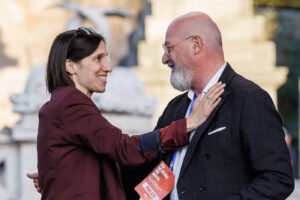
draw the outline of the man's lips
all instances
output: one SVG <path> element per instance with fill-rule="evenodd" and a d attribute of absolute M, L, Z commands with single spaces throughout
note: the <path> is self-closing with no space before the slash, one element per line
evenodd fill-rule
<path fill-rule="evenodd" d="M 170 61 L 166 64 L 171 68 L 175 67 L 174 66 L 174 63 Z"/>

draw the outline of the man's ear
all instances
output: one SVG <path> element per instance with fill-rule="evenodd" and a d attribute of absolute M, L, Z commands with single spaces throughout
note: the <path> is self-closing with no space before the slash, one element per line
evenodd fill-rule
<path fill-rule="evenodd" d="M 71 76 L 72 75 L 76 73 L 76 67 L 73 61 L 69 59 L 66 59 L 66 68 L 67 74 L 68 72 Z"/>
<path fill-rule="evenodd" d="M 193 45 L 194 53 L 195 55 L 200 53 L 202 51 L 203 45 L 203 41 L 201 37 L 200 36 L 196 36 L 194 37 L 193 38 Z"/>

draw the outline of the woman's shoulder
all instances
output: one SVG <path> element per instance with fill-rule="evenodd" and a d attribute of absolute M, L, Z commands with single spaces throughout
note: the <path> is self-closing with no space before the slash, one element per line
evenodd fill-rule
<path fill-rule="evenodd" d="M 77 112 L 73 112 L 76 111 L 92 113 L 99 113 L 99 111 L 91 99 L 74 87 L 70 86 L 65 86 L 67 87 L 60 87 L 56 89 L 51 93 L 51 97 L 49 101 L 47 102 L 40 108 L 39 113 L 39 117 L 52 117 L 59 118 L 67 113 L 71 113 L 75 114 Z"/>
<path fill-rule="evenodd" d="M 52 92 L 51 97 L 52 98 L 61 97 L 63 98 L 67 96 L 72 93 L 76 92 L 77 89 L 75 87 L 71 86 L 66 86 L 57 88 Z"/>
<path fill-rule="evenodd" d="M 52 92 L 51 97 L 49 103 L 51 105 L 54 107 L 58 107 L 56 108 L 63 107 L 68 105 L 77 104 L 93 104 L 93 103 L 90 98 L 85 95 L 73 86 L 67 86 L 63 87 L 60 87 L 56 89 Z"/>
<path fill-rule="evenodd" d="M 62 103 L 66 98 L 74 89 L 71 87 L 60 87 L 56 89 L 55 89 L 51 94 L 50 100 L 43 105 L 40 109 L 40 113 L 48 113 L 49 111 L 54 112 L 58 111 L 59 108 Z"/>

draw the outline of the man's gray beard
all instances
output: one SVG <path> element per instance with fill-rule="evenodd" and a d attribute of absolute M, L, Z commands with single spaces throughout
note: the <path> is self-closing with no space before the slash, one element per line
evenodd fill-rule
<path fill-rule="evenodd" d="M 173 64 L 174 67 L 172 72 L 171 75 L 170 82 L 171 80 L 171 85 L 176 89 L 182 91 L 189 90 L 191 87 L 191 83 L 192 71 L 187 69 L 184 69 L 177 64 Z"/>

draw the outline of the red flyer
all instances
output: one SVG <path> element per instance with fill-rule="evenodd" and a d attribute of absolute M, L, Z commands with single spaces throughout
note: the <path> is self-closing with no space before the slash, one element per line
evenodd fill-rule
<path fill-rule="evenodd" d="M 167 195 L 170 193 L 174 186 L 175 177 L 171 170 L 168 167 L 163 161 L 161 161 L 158 166 L 156 166 L 152 172 L 140 183 L 135 187 L 135 189 L 140 196 L 142 200 L 161 200 Z"/>

